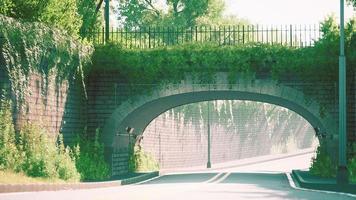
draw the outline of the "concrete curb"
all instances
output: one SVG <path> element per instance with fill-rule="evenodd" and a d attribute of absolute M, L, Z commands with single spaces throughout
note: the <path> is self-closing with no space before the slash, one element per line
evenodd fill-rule
<path fill-rule="evenodd" d="M 356 184 L 340 185 L 337 184 L 335 179 L 326 179 L 320 178 L 318 179 L 314 177 L 310 178 L 312 176 L 310 175 L 309 175 L 305 172 L 298 170 L 292 170 L 292 177 L 298 185 L 302 188 L 304 188 L 316 190 L 330 191 L 339 192 L 345 193 L 356 194 Z"/>
<path fill-rule="evenodd" d="M 127 185 L 140 182 L 157 176 L 160 174 L 157 170 L 156 172 L 154 172 L 148 173 L 125 179 L 119 180 L 110 181 L 96 182 L 91 182 L 71 183 L 55 184 L 47 183 L 25 184 L 0 184 L 0 193 L 26 192 L 47 191 L 69 190 L 84 189 L 102 188 L 109 187 L 114 187 L 123 185 Z"/>
<path fill-rule="evenodd" d="M 154 171 L 156 172 L 145 173 L 147 174 L 142 174 L 142 175 L 130 178 L 121 180 L 121 185 L 127 185 L 136 183 L 144 181 L 155 177 L 159 176 L 159 171 Z"/>

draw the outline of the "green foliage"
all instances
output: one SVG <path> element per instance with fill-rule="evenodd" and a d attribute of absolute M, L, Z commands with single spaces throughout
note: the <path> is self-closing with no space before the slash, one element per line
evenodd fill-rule
<path fill-rule="evenodd" d="M 54 138 L 49 138 L 47 133 L 44 130 L 44 129 L 36 125 L 30 124 L 26 124 L 21 130 L 20 134 L 20 138 L 19 147 L 20 151 L 24 153 L 22 168 L 23 173 L 24 171 L 28 176 L 36 177 L 59 178 L 65 180 L 71 180 L 78 181 L 80 177 L 75 167 L 75 160 L 70 155 L 70 148 L 64 148 L 62 138 L 59 134 L 59 141 L 57 144 Z"/>
<path fill-rule="evenodd" d="M 317 156 L 312 159 L 312 163 L 310 169 L 309 169 L 311 174 L 322 177 L 335 177 L 337 168 L 336 164 L 333 163 L 331 159 L 328 155 L 325 148 L 321 145 L 320 145 L 317 150 L 316 155 Z"/>
<path fill-rule="evenodd" d="M 43 12 L 49 1 L 37 0 L 6 0 L 7 3 L 4 4 L 11 5 L 10 7 L 9 7 L 7 12 L 1 12 L 1 14 L 4 14 L 11 17 L 19 19 L 23 19 L 27 21 L 35 21 L 40 17 Z"/>
<path fill-rule="evenodd" d="M 56 169 L 58 173 L 59 178 L 63 180 L 80 180 L 80 175 L 76 167 L 76 162 L 75 157 L 73 153 L 73 150 L 67 146 L 66 148 L 64 145 L 63 141 L 63 137 L 61 134 L 58 136 L 57 151 L 57 155 L 55 161 Z"/>
<path fill-rule="evenodd" d="M 59 140 L 57 144 L 54 138 L 49 138 L 48 135 L 43 128 L 33 124 L 27 124 L 23 126 L 17 138 L 16 136 L 12 119 L 12 110 L 11 101 L 7 100 L 2 96 L 0 106 L 0 170 L 10 170 L 16 172 L 23 172 L 29 176 L 34 177 L 44 177 L 52 179 L 58 178 L 64 180 L 69 180 L 78 181 L 80 177 L 75 167 L 75 160 L 70 156 L 71 152 L 70 148 L 65 148 L 63 142 L 62 135 L 58 136 Z"/>
<path fill-rule="evenodd" d="M 197 20 L 202 17 L 212 19 L 221 18 L 224 6 L 224 2 L 221 0 L 197 0 L 193 1 L 189 0 L 171 0 L 165 1 L 165 4 L 163 8 L 160 5 L 158 1 L 136 0 L 119 0 L 119 8 L 120 18 L 123 22 L 125 27 L 130 29 L 134 29 L 141 28 L 149 24 L 153 26 L 178 26 L 186 28 L 192 27 L 197 25 Z"/>
<path fill-rule="evenodd" d="M 80 31 L 87 30 L 91 30 L 95 29 L 99 25 L 101 17 L 100 13 L 95 13 L 96 5 L 96 1 L 78 0 L 68 0 L 64 1 L 52 0 L 0 0 L 0 14 L 27 21 L 36 22 L 43 22 L 50 26 L 56 27 L 66 31 L 72 36 L 77 37 Z"/>
<path fill-rule="evenodd" d="M 45 23 L 50 26 L 54 25 L 54 26 L 63 30 L 65 30 L 72 36 L 77 36 L 78 33 L 79 35 L 79 30 L 82 25 L 83 22 L 81 18 L 82 16 L 79 15 L 77 8 L 77 0 L 67 0 L 63 1 L 53 0 L 49 0 L 47 5 L 44 9 L 39 18 L 40 21 Z"/>
<path fill-rule="evenodd" d="M 9 15 L 11 10 L 12 10 L 13 4 L 12 0 L 1 0 L 0 3 L 0 14 Z"/>
<path fill-rule="evenodd" d="M 18 151 L 16 144 L 15 132 L 13 123 L 12 122 L 12 110 L 11 102 L 6 100 L 3 98 L 1 98 L 0 107 L 0 170 L 8 169 L 12 169 L 15 171 L 19 171 L 20 169 L 21 156 L 21 152 Z"/>
<path fill-rule="evenodd" d="M 109 177 L 109 167 L 105 161 L 104 154 L 104 148 L 103 144 L 99 142 L 100 138 L 100 132 L 97 128 L 96 133 L 94 138 L 89 138 L 85 131 L 79 137 L 75 148 L 76 166 L 80 174 L 82 180 L 101 180 L 105 179 Z"/>
<path fill-rule="evenodd" d="M 30 124 L 26 124 L 21 130 L 20 135 L 20 142 L 19 146 L 21 151 L 24 152 L 24 159 L 22 169 L 27 175 L 34 177 L 57 177 L 56 169 L 54 159 L 55 159 L 56 151 L 54 141 L 49 141 L 45 134 L 46 134 L 43 129 L 35 125 Z M 53 143 L 53 145 L 48 145 L 49 143 Z"/>
<path fill-rule="evenodd" d="M 349 174 L 349 178 L 351 182 L 355 182 L 356 184 L 356 157 L 355 157 L 351 159 L 350 158 L 348 165 Z"/>
<path fill-rule="evenodd" d="M 93 51 L 92 46 L 76 41 L 64 32 L 57 29 L 53 29 L 39 23 L 34 23 L 18 22 L 13 19 L 6 17 L 0 15 L 0 35 L 3 37 L 0 42 L 1 49 L 0 54 L 1 67 L 5 69 L 9 75 L 11 84 L 12 93 L 15 97 L 15 107 L 20 108 L 23 102 L 23 98 L 29 93 L 28 86 L 30 74 L 36 74 L 41 75 L 44 83 L 47 84 L 52 81 L 59 85 L 66 80 L 73 80 L 77 77 L 85 78 L 82 76 L 83 69 L 90 60 L 91 52 Z M 48 87 L 46 85 L 40 89 L 42 94 L 46 94 Z M 51 81 L 48 77 L 52 77 Z"/>
<path fill-rule="evenodd" d="M 351 6 L 352 4 L 355 9 L 356 7 L 356 0 L 347 0 L 347 1 Z"/>
<path fill-rule="evenodd" d="M 96 3 L 99 1 L 77 0 L 77 5 L 78 13 L 81 17 L 82 21 L 82 25 L 80 28 L 80 34 L 83 38 L 93 36 L 97 30 L 101 28 L 101 23 L 103 19 L 102 15 L 100 12 L 96 13 Z"/>
<path fill-rule="evenodd" d="M 74 149 L 65 146 L 63 142 L 63 137 L 59 134 L 57 138 L 50 138 L 45 130 L 37 125 L 31 124 L 26 124 L 21 130 L 19 135 L 16 139 L 14 128 L 12 121 L 11 106 L 11 102 L 2 99 L 0 113 L 0 170 L 11 170 L 17 172 L 23 172 L 31 177 L 43 177 L 53 179 L 60 179 L 68 181 L 89 180 L 99 180 L 108 178 L 109 174 L 109 169 L 104 159 L 104 149 L 103 144 L 99 142 L 99 130 L 97 130 L 95 138 L 91 139 L 85 138 L 83 134 Z"/>
<path fill-rule="evenodd" d="M 155 171 L 159 170 L 159 165 L 152 155 L 146 152 L 138 145 L 136 145 L 133 149 L 129 159 L 129 171 L 132 172 L 146 172 Z"/>
<path fill-rule="evenodd" d="M 216 72 L 225 71 L 230 73 L 231 84 L 237 80 L 237 73 L 257 74 L 272 68 L 274 60 L 294 50 L 292 50 L 286 47 L 261 44 L 251 44 L 243 46 L 219 46 L 208 44 L 188 44 L 177 46 L 141 50 L 131 49 L 125 49 L 115 45 L 110 45 L 97 47 L 93 57 L 93 65 L 90 71 L 103 70 L 116 70 L 120 72 L 122 77 L 122 81 L 133 84 L 138 83 L 144 83 L 148 84 L 152 83 L 180 81 L 184 76 L 185 71 L 194 75 L 198 82 L 206 83 L 214 81 L 213 76 Z M 207 79 L 201 79 L 204 77 L 211 77 Z"/>

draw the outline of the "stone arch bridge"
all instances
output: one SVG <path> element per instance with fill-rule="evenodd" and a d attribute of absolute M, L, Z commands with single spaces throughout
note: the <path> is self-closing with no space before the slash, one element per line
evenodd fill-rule
<path fill-rule="evenodd" d="M 178 83 L 150 85 L 136 85 L 133 87 L 120 82 L 116 77 L 114 72 L 96 74 L 96 78 L 89 82 L 88 88 L 89 102 L 88 108 L 89 110 L 88 128 L 102 127 L 103 136 L 102 134 L 106 155 L 112 169 L 112 175 L 116 175 L 127 172 L 128 168 L 128 155 L 129 141 L 130 137 L 127 130 L 128 127 L 133 128 L 134 137 L 142 134 L 151 121 L 167 110 L 183 105 L 198 102 L 213 100 L 248 100 L 273 104 L 287 108 L 297 113 L 307 120 L 315 129 L 321 140 L 326 143 L 329 152 L 332 157 L 336 158 L 337 140 L 337 122 L 335 119 L 335 110 L 323 110 L 322 105 L 316 101 L 316 97 L 311 95 L 305 95 L 305 91 L 301 89 L 301 84 L 307 83 L 298 83 L 286 80 L 282 82 L 275 81 L 270 78 L 258 79 L 248 79 L 241 77 L 237 79 L 236 83 L 228 83 L 227 73 L 216 73 L 216 81 L 211 84 L 207 84 L 195 83 L 188 73 L 185 79 Z M 315 90 L 333 91 L 335 87 L 334 83 L 329 85 L 315 86 Z M 325 98 L 324 104 L 329 104 L 329 108 L 335 106 L 335 99 L 329 99 Z M 322 93 L 309 91 L 308 94 L 322 95 Z M 135 89 L 139 89 L 141 92 L 134 93 Z"/>

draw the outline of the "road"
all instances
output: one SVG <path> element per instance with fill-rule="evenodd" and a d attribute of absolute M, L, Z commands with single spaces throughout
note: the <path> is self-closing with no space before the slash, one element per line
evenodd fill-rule
<path fill-rule="evenodd" d="M 0 194 L 0 200 L 65 200 L 69 199 L 82 200 L 194 200 L 220 200 L 241 199 L 286 200 L 290 199 L 297 200 L 339 200 L 356 199 L 355 197 L 321 192 L 297 190 L 291 187 L 288 179 L 285 173 L 286 168 L 282 166 L 293 164 L 298 164 L 297 160 L 310 159 L 311 153 L 299 155 L 277 158 L 255 161 L 250 160 L 237 166 L 223 167 L 221 166 L 211 170 L 194 170 L 177 173 L 168 173 L 159 177 L 139 184 L 133 185 L 96 189 L 47 192 L 38 192 L 6 194 Z M 272 170 L 273 166 L 278 167 Z"/>

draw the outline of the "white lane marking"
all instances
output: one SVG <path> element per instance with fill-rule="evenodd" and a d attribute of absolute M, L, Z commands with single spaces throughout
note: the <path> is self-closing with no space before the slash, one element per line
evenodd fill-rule
<path fill-rule="evenodd" d="M 289 183 L 292 188 L 298 190 L 307 191 L 323 193 L 330 194 L 335 194 L 347 196 L 356 198 L 356 195 L 352 194 L 339 192 L 329 191 L 318 190 L 310 189 L 303 188 L 297 187 L 292 178 L 290 174 L 291 173 L 285 173 L 287 177 Z"/>
<path fill-rule="evenodd" d="M 208 180 L 203 183 L 211 183 L 215 181 L 217 179 L 222 175 L 223 175 L 223 173 L 219 173 L 215 175 L 215 176 Z"/>
<path fill-rule="evenodd" d="M 227 173 L 222 177 L 214 182 L 215 183 L 219 183 L 225 180 L 231 173 L 232 172 L 229 172 Z"/>
<path fill-rule="evenodd" d="M 161 177 L 162 177 L 162 175 L 158 175 L 158 176 L 145 180 L 137 183 L 131 184 L 126 185 L 126 186 L 133 185 L 139 185 L 147 182 L 152 181 Z"/>

